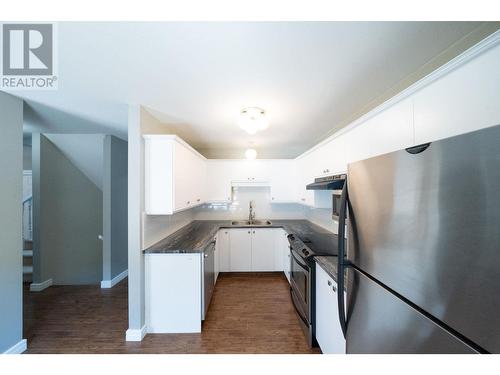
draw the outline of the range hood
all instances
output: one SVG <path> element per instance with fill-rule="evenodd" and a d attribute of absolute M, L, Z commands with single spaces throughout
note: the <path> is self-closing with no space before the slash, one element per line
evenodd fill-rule
<path fill-rule="evenodd" d="M 336 175 L 321 177 L 315 179 L 314 183 L 308 184 L 306 187 L 307 190 L 341 190 L 343 187 L 346 178 L 346 174 L 339 174 L 341 175 Z"/>

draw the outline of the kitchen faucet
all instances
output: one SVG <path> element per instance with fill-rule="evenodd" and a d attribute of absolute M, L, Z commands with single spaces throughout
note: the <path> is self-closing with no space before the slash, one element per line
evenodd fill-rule
<path fill-rule="evenodd" d="M 255 213 L 253 209 L 253 201 L 250 201 L 249 204 L 249 223 L 252 224 L 255 219 Z"/>

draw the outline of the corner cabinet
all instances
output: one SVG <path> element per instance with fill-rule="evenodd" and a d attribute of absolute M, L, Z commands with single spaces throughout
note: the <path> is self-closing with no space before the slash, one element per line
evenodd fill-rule
<path fill-rule="evenodd" d="M 180 138 L 174 135 L 144 135 L 145 148 L 145 209 L 147 215 L 168 215 L 203 204 L 206 200 L 206 194 L 205 190 L 207 175 L 206 159 Z"/>

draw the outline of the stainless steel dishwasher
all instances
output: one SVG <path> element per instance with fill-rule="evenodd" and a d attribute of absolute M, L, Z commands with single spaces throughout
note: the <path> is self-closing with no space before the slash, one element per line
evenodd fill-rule
<path fill-rule="evenodd" d="M 202 297 L 202 320 L 204 320 L 210 304 L 215 285 L 215 255 L 216 241 L 215 239 L 204 249 L 203 256 L 202 270 L 203 268 L 202 288 L 203 292 Z"/>

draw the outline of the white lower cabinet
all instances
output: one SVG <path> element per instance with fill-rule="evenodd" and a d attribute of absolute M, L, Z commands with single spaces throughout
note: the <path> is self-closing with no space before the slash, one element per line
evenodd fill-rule
<path fill-rule="evenodd" d="M 281 254 L 283 249 L 278 245 L 278 239 L 283 230 L 276 228 L 224 228 L 218 231 L 218 239 L 217 246 L 219 253 L 219 271 L 224 272 L 261 272 L 282 271 L 283 269 Z"/>
<path fill-rule="evenodd" d="M 316 263 L 316 338 L 323 353 L 328 354 L 344 354 L 346 350 L 346 345 L 339 321 L 337 295 L 337 283 Z"/>
<path fill-rule="evenodd" d="M 279 242 L 281 251 L 281 255 L 283 264 L 283 271 L 288 281 L 289 283 L 290 281 L 290 268 L 291 258 L 290 247 L 288 239 L 288 234 L 286 231 L 282 230 L 279 237 Z"/>
<path fill-rule="evenodd" d="M 252 231 L 250 229 L 242 228 L 235 228 L 229 230 L 230 234 L 229 242 L 230 254 L 229 259 L 230 257 L 230 272 L 240 272 L 251 271 L 252 252 L 251 233 Z"/>
<path fill-rule="evenodd" d="M 229 229 L 222 229 L 218 231 L 217 238 L 216 246 L 217 250 L 217 256 L 219 260 L 219 272 L 230 272 L 230 252 Z"/>
<path fill-rule="evenodd" d="M 201 282 L 201 254 L 145 254 L 145 318 L 148 333 L 186 333 L 201 332 L 201 303 L 202 299 Z"/>
<path fill-rule="evenodd" d="M 214 272 L 215 276 L 214 279 L 214 286 L 217 281 L 218 276 L 220 271 L 220 263 L 219 248 L 217 245 L 217 235 L 214 240 L 216 241 L 214 251 Z"/>
<path fill-rule="evenodd" d="M 275 240 L 279 230 L 272 228 L 257 228 L 252 230 L 251 270 L 257 272 L 276 271 L 276 253 Z"/>

